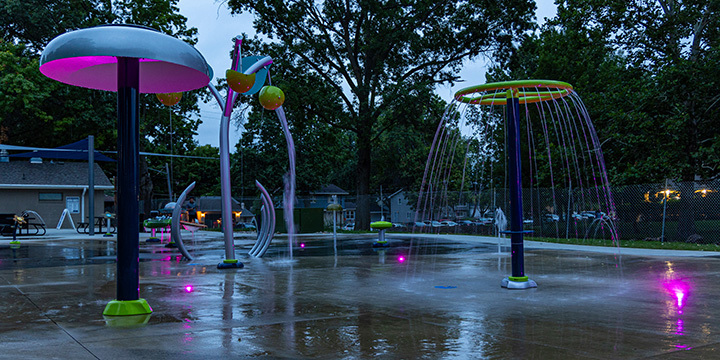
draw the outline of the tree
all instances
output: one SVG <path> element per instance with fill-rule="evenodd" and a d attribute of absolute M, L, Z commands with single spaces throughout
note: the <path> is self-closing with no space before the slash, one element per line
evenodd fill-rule
<path fill-rule="evenodd" d="M 256 39 L 248 39 L 243 42 L 243 54 L 267 55 L 279 60 L 271 66 L 271 78 L 272 84 L 284 90 L 286 100 L 284 104 L 285 112 L 294 142 L 297 160 L 296 171 L 297 190 L 299 194 L 311 192 L 328 183 L 333 183 L 341 187 L 349 186 L 347 179 L 352 177 L 352 170 L 348 165 L 353 162 L 351 150 L 355 141 L 353 136 L 346 131 L 334 128 L 320 119 L 315 108 L 324 107 L 340 112 L 341 106 L 338 100 L 331 97 L 332 89 L 319 75 L 306 73 L 303 69 L 295 67 L 293 63 L 284 61 L 286 57 L 285 49 L 274 44 L 264 44 Z M 234 194 L 241 195 L 258 192 L 253 181 L 258 180 L 272 193 L 282 192 L 283 184 L 283 175 L 287 172 L 288 162 L 286 142 L 282 128 L 275 112 L 263 109 L 257 100 L 257 96 L 242 96 L 238 99 L 243 103 L 244 109 L 237 112 L 234 121 L 245 130 L 231 161 Z"/>
<path fill-rule="evenodd" d="M 95 134 L 97 149 L 110 150 L 116 147 L 116 94 L 70 86 L 46 78 L 38 70 L 40 53 L 50 40 L 67 31 L 110 23 L 129 23 L 148 26 L 193 44 L 198 30 L 186 27 L 186 18 L 179 13 L 176 0 L 143 0 L 139 1 L 77 0 L 20 1 L 8 0 L 0 4 L 0 27 L 2 35 L 0 43 L 0 141 L 8 141 L 19 145 L 51 147 L 65 144 Z M 141 101 L 141 134 L 146 135 L 141 141 L 141 150 L 169 154 L 172 147 L 178 146 L 176 154 L 190 154 L 197 145 L 191 138 L 197 130 L 198 121 L 185 120 L 198 110 L 196 102 L 202 91 L 184 93 L 184 99 L 176 108 L 174 115 L 172 145 L 169 138 L 170 132 L 167 111 L 152 95 L 143 95 Z M 141 197 L 149 207 L 153 187 L 151 182 L 142 180 Z M 142 169 L 165 166 L 156 159 L 140 165 Z M 164 182 L 164 178 L 151 175 L 144 170 L 143 178 Z M 187 184 L 188 180 L 180 180 L 178 184 Z"/>
<path fill-rule="evenodd" d="M 668 1 L 571 0 L 558 2 L 558 15 L 544 26 L 539 36 L 527 37 L 513 56 L 495 70 L 495 76 L 549 78 L 571 82 L 581 95 L 599 132 L 613 181 L 617 184 L 627 184 L 675 178 L 692 182 L 696 177 L 711 178 L 718 176 L 719 157 L 715 156 L 720 130 L 720 98 L 715 90 L 720 83 L 720 53 L 718 35 L 720 31 L 720 4 L 716 1 Z"/>
<path fill-rule="evenodd" d="M 526 38 L 516 52 L 504 62 L 507 67 L 501 75 L 553 78 L 573 83 L 586 104 L 600 137 L 611 178 L 615 185 L 662 181 L 668 177 L 688 182 L 700 178 L 718 178 L 720 167 L 720 158 L 716 156 L 720 138 L 720 98 L 716 90 L 720 83 L 720 2 L 709 0 L 673 1 L 568 0 L 558 2 L 558 16 L 546 24 L 539 35 Z M 692 197 L 693 190 L 685 187 L 681 200 L 683 204 L 678 231 L 683 239 L 694 233 Z"/>
<path fill-rule="evenodd" d="M 463 62 L 491 50 L 508 48 L 518 34 L 530 28 L 534 5 L 532 1 L 497 2 L 488 0 L 472 1 L 350 1 L 328 0 L 321 2 L 307 0 L 281 1 L 228 0 L 228 4 L 234 13 L 251 10 L 256 16 L 255 26 L 258 32 L 278 40 L 287 50 L 288 57 L 281 60 L 292 63 L 306 74 L 316 74 L 332 87 L 332 96 L 342 101 L 340 112 L 331 112 L 321 105 L 311 110 L 323 121 L 338 128 L 353 132 L 356 139 L 357 179 L 356 186 L 358 198 L 356 228 L 369 229 L 369 215 L 372 149 L 375 142 L 381 134 L 394 124 L 380 124 L 379 120 L 385 113 L 401 107 L 409 110 L 423 105 L 415 100 L 417 93 L 433 89 L 436 84 L 451 82 L 457 79 L 455 74 Z"/>

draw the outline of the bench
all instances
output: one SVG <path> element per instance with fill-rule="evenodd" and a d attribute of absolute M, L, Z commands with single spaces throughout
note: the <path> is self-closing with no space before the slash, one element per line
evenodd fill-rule
<path fill-rule="evenodd" d="M 11 213 L 0 213 L 0 235 L 7 236 L 12 236 L 15 231 L 15 223 L 13 219 L 15 214 Z"/>
<path fill-rule="evenodd" d="M 19 228 L 18 235 L 25 235 L 42 236 L 46 234 L 46 224 L 41 216 L 37 212 L 30 210 L 24 210 L 21 216 L 25 219 L 25 223 Z M 23 230 L 25 230 L 25 234 L 23 234 Z M 31 234 L 31 230 L 33 231 Z"/>
<path fill-rule="evenodd" d="M 45 222 L 35 211 L 27 210 L 20 215 L 24 218 L 25 222 L 21 224 L 16 228 L 16 226 L 14 218 L 15 214 L 8 213 L 6 214 L 0 214 L 0 235 L 11 236 L 17 231 L 16 235 L 21 236 L 23 235 L 28 236 L 42 236 L 46 234 Z"/>

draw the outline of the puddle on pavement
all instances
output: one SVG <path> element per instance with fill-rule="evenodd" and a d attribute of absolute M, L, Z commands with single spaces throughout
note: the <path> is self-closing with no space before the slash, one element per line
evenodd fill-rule
<path fill-rule="evenodd" d="M 0 246 L 0 269 L 49 267 L 115 263 L 115 240 L 103 240 L 83 239 L 81 240 L 67 240 L 23 243 L 18 247 Z M 388 239 L 387 247 L 373 248 L 374 238 L 365 237 L 358 239 L 342 239 L 337 242 L 337 256 L 374 256 L 383 251 L 390 255 L 414 253 L 418 255 L 436 255 L 456 253 L 488 253 L 497 251 L 497 245 L 489 244 L 470 244 L 458 243 L 443 239 L 419 238 Z M 332 238 L 302 238 L 297 242 L 293 252 L 294 257 L 319 257 L 336 255 Z M 164 243 L 148 243 L 140 241 L 140 261 L 163 261 L 173 259 L 181 255 L 176 248 L 166 248 Z M 224 253 L 223 242 L 219 239 L 193 245 L 186 240 L 186 245 L 194 256 L 220 254 Z M 276 241 L 270 247 L 264 258 L 284 257 L 288 251 L 286 241 Z M 236 246 L 236 253 L 241 257 L 252 245 L 247 246 Z M 508 247 L 503 247 L 501 251 L 508 251 Z"/>

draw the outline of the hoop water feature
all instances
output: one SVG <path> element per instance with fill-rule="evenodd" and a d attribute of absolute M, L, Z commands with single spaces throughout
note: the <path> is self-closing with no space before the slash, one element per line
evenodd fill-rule
<path fill-rule="evenodd" d="M 550 80 L 521 80 L 485 84 L 462 89 L 455 93 L 453 101 L 448 105 L 438 126 L 428 158 L 416 209 L 416 219 L 433 220 L 440 217 L 455 216 L 472 177 L 481 181 L 504 175 L 508 189 L 504 204 L 509 220 L 509 229 L 502 232 L 511 235 L 512 274 L 501 281 L 503 287 L 511 289 L 526 289 L 538 286 L 524 272 L 524 237 L 538 231 L 540 236 L 550 235 L 570 237 L 571 229 L 575 237 L 594 235 L 608 236 L 616 244 L 617 234 L 614 223 L 615 211 L 599 140 L 586 108 L 570 83 Z M 602 221 L 584 222 L 577 220 L 576 214 L 592 210 Z M 487 167 L 491 170 L 486 179 L 478 179 Z M 530 191 L 523 195 L 523 182 L 529 185 Z M 460 196 L 453 198 L 447 194 L 458 191 Z M 477 208 L 467 214 L 477 217 Z M 480 193 L 469 194 L 479 199 Z"/>

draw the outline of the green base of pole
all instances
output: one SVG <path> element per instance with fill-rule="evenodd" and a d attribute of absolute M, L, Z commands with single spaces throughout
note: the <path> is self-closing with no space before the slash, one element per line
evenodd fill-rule
<path fill-rule="evenodd" d="M 141 298 L 137 300 L 129 300 L 125 301 L 115 300 L 112 301 L 107 304 L 105 310 L 103 311 L 103 315 L 108 316 L 126 316 L 150 314 L 152 311 L 146 300 Z"/>
<path fill-rule="evenodd" d="M 122 328 L 128 328 L 141 327 L 147 324 L 152 314 L 146 314 L 142 315 L 120 316 L 103 316 L 107 326 L 111 327 Z"/>
<path fill-rule="evenodd" d="M 244 267 L 244 264 L 237 259 L 224 259 L 223 262 L 218 264 L 217 267 L 219 269 L 240 269 Z"/>
<path fill-rule="evenodd" d="M 514 277 L 510 276 L 505 278 L 501 281 L 501 287 L 509 289 L 528 289 L 537 288 L 537 283 L 526 276 L 518 277 Z"/>
<path fill-rule="evenodd" d="M 19 245 L 20 243 L 20 241 L 10 241 L 9 244 L 14 245 Z"/>

